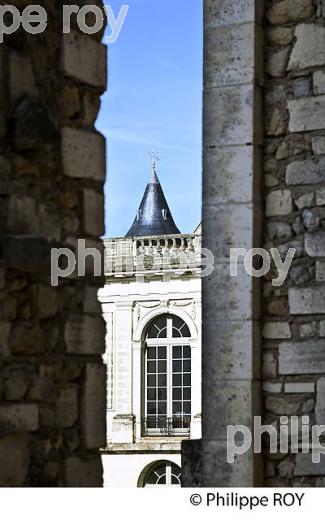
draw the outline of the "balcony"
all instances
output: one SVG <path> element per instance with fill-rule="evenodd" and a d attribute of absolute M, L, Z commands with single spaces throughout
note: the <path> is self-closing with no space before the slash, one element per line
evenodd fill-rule
<path fill-rule="evenodd" d="M 148 417 L 142 420 L 142 437 L 188 437 L 190 434 L 190 430 L 191 416 L 187 415 L 185 416 L 175 416 L 170 418 L 161 416 L 162 417 Z"/>

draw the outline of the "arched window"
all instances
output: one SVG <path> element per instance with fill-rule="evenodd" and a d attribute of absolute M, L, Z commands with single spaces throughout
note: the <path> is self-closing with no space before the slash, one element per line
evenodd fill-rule
<path fill-rule="evenodd" d="M 181 487 L 181 470 L 176 464 L 169 462 L 162 461 L 156 464 L 150 470 L 145 477 L 143 487 L 164 486 L 166 487 L 175 486 Z"/>
<path fill-rule="evenodd" d="M 158 317 L 150 325 L 147 331 L 145 342 L 145 387 L 143 435 L 187 435 L 189 432 L 191 416 L 191 348 L 188 342 L 190 335 L 189 328 L 183 320 L 176 316 L 167 314 Z"/>

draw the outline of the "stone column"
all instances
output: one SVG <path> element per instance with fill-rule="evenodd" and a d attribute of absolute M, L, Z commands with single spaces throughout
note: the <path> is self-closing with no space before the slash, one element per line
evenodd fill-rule
<path fill-rule="evenodd" d="M 262 117 L 260 81 L 262 77 L 263 51 L 262 31 L 260 25 L 262 1 L 248 0 L 205 0 L 204 11 L 204 131 L 203 156 L 203 246 L 212 251 L 215 257 L 215 267 L 212 275 L 203 279 L 203 389 L 203 441 L 183 444 L 183 485 L 220 486 L 251 486 L 259 484 L 259 462 L 250 450 L 232 464 L 227 463 L 227 426 L 239 424 L 251 428 L 254 415 L 260 415 L 259 405 L 260 399 L 259 360 L 260 346 L 258 321 L 259 317 L 259 286 L 256 278 L 249 277 L 244 268 L 242 257 L 239 261 L 237 277 L 230 277 L 230 248 L 250 249 L 261 245 L 260 231 L 262 216 L 260 198 L 260 148 L 263 138 L 261 127 Z"/>

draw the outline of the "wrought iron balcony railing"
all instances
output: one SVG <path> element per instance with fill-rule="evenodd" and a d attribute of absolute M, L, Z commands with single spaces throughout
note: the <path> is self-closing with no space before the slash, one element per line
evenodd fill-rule
<path fill-rule="evenodd" d="M 191 416 L 185 416 L 161 417 L 147 417 L 142 420 L 142 435 L 145 436 L 159 437 L 162 436 L 166 437 L 179 436 L 188 436 L 190 433 L 190 426 Z"/>

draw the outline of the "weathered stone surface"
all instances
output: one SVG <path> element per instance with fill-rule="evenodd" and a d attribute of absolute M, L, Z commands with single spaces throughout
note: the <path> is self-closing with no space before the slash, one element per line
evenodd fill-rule
<path fill-rule="evenodd" d="M 325 28 L 319 25 L 311 24 L 302 24 L 297 26 L 295 32 L 296 42 L 293 49 L 288 66 L 288 70 L 309 68 L 315 66 L 321 66 L 325 64 Z"/>
<path fill-rule="evenodd" d="M 289 58 L 290 52 L 290 47 L 286 47 L 273 53 L 268 57 L 265 69 L 266 73 L 273 77 L 277 78 L 282 76 L 285 74 Z"/>
<path fill-rule="evenodd" d="M 289 185 L 300 185 L 315 184 L 320 183 L 325 181 L 325 158 L 320 158 L 322 159 L 315 160 L 295 161 L 288 165 L 286 172 L 286 183 Z"/>
<path fill-rule="evenodd" d="M 88 178 L 100 181 L 104 181 L 106 168 L 105 159 L 105 139 L 98 133 L 65 127 L 62 131 L 62 152 L 64 173 L 69 177 L 78 178 Z"/>
<path fill-rule="evenodd" d="M 321 70 L 314 72 L 313 76 L 313 80 L 314 94 L 318 95 L 321 94 L 325 94 L 325 72 Z"/>
<path fill-rule="evenodd" d="M 263 385 L 263 391 L 270 393 L 281 393 L 282 391 L 282 387 L 283 387 L 282 383 L 278 383 L 264 382 Z"/>
<path fill-rule="evenodd" d="M 205 92 L 205 99 L 204 104 L 209 107 L 209 110 L 204 110 L 204 130 L 206 146 L 221 145 L 243 145 L 262 142 L 262 135 L 261 122 L 258 118 L 255 122 L 253 106 L 257 103 L 261 103 L 259 90 L 254 91 L 250 85 L 242 85 L 237 87 L 207 88 Z"/>
<path fill-rule="evenodd" d="M 290 44 L 293 40 L 294 36 L 294 28 L 292 27 L 275 27 L 267 31 L 266 35 L 268 40 L 271 45 L 286 45 Z"/>
<path fill-rule="evenodd" d="M 57 423 L 64 428 L 69 428 L 74 425 L 78 418 L 78 385 L 72 385 L 72 386 L 61 389 L 56 405 L 56 415 Z"/>
<path fill-rule="evenodd" d="M 298 209 L 302 209 L 308 207 L 312 207 L 314 203 L 315 197 L 313 192 L 309 193 L 307 193 L 295 199 L 295 203 Z"/>
<path fill-rule="evenodd" d="M 320 282 L 324 282 L 325 280 L 325 262 L 323 261 L 316 261 L 316 281 Z"/>
<path fill-rule="evenodd" d="M 306 338 L 316 336 L 316 322 L 309 322 L 311 323 L 307 323 L 300 326 L 300 337 L 302 338 Z"/>
<path fill-rule="evenodd" d="M 267 217 L 287 215 L 291 212 L 292 208 L 292 198 L 290 190 L 276 190 L 278 191 L 273 191 L 267 195 L 266 200 L 266 208 L 265 213 Z"/>
<path fill-rule="evenodd" d="M 255 61 L 254 58 L 256 41 L 255 28 L 254 24 L 241 24 L 241 25 L 207 28 L 205 32 L 205 58 L 206 62 L 205 77 L 205 82 L 208 87 L 219 86 L 224 86 L 249 82 L 253 82 L 256 75 Z M 287 64 L 286 60 L 284 71 Z"/>
<path fill-rule="evenodd" d="M 285 386 L 285 393 L 301 393 L 303 394 L 314 393 L 315 389 L 315 383 L 305 383 L 295 382 L 293 383 L 287 383 L 283 386 Z"/>
<path fill-rule="evenodd" d="M 93 190 L 86 188 L 88 189 L 84 189 L 84 229 L 85 233 L 92 235 L 98 236 L 102 236 L 104 233 L 104 197 L 102 194 L 98 193 Z"/>
<path fill-rule="evenodd" d="M 309 256 L 313 258 L 318 257 L 325 256 L 325 231 L 320 231 L 312 233 L 305 233 L 305 248 L 306 252 Z"/>
<path fill-rule="evenodd" d="M 204 155 L 204 171 L 208 171 L 210 174 L 205 176 L 204 188 L 204 201 L 205 205 L 211 205 L 224 204 L 234 202 L 244 203 L 252 202 L 254 197 L 254 186 L 253 175 L 254 163 L 258 158 L 253 146 L 234 146 L 230 147 L 209 149 Z M 242 190 L 238 190 L 239 182 L 242 186 Z M 243 176 L 248 182 L 242 183 Z"/>
<path fill-rule="evenodd" d="M 1 463 L 0 480 L 0 487 L 22 487 L 26 485 L 26 478 L 28 473 L 29 455 L 28 445 L 29 441 L 28 437 L 25 435 L 11 435 L 11 436 L 0 438 L 0 459 Z"/>
<path fill-rule="evenodd" d="M 272 352 L 266 352 L 263 356 L 262 373 L 264 378 L 267 379 L 276 379 L 277 377 L 277 362 L 276 358 Z"/>
<path fill-rule="evenodd" d="M 8 405 L 2 405 L 0 408 L 0 431 L 2 435 L 14 432 L 33 432 L 38 430 L 39 424 L 39 410 L 37 405 L 33 404 L 12 404 Z"/>
<path fill-rule="evenodd" d="M 288 101 L 288 108 L 290 116 L 289 128 L 290 132 L 303 132 L 313 130 L 325 129 L 325 95 L 321 96 L 297 98 L 299 99 Z"/>
<path fill-rule="evenodd" d="M 15 323 L 12 328 L 10 339 L 10 346 L 12 353 L 16 354 L 29 355 L 34 355 L 39 353 L 43 351 L 44 347 L 43 342 L 43 336 L 42 331 L 38 322 L 29 320 L 31 321 L 24 321 Z"/>
<path fill-rule="evenodd" d="M 73 354 L 85 355 L 94 354 L 102 354 L 105 349 L 104 341 L 105 331 L 105 326 L 104 322 L 101 318 L 84 315 L 85 316 L 76 316 L 72 317 L 66 322 L 64 335 L 65 337 L 65 341 L 68 353 Z"/>
<path fill-rule="evenodd" d="M 325 337 L 325 320 L 324 320 L 320 322 L 319 325 L 320 337 Z"/>
<path fill-rule="evenodd" d="M 286 111 L 282 109 L 275 107 L 274 109 L 267 111 L 265 124 L 266 134 L 269 136 L 278 136 L 282 135 L 286 132 L 288 124 L 288 119 Z"/>
<path fill-rule="evenodd" d="M 290 314 L 299 314 L 303 315 L 310 314 L 316 314 L 325 313 L 325 288 L 321 286 L 317 287 L 303 288 L 289 288 L 289 300 Z"/>
<path fill-rule="evenodd" d="M 266 323 L 263 329 L 263 337 L 266 339 L 284 339 L 291 338 L 291 331 L 289 323 L 285 322 L 268 322 L 270 323 Z"/>
<path fill-rule="evenodd" d="M 325 154 L 325 136 L 318 136 L 312 138 L 312 145 L 313 153 L 316 155 L 320 155 Z"/>
<path fill-rule="evenodd" d="M 100 364 L 88 363 L 85 369 L 85 382 L 83 387 L 83 391 L 81 403 L 82 437 L 83 446 L 89 449 L 96 449 L 100 446 L 104 446 L 106 441 L 106 368 Z"/>
<path fill-rule="evenodd" d="M 282 396 L 275 395 L 273 396 L 267 396 L 265 402 L 265 406 L 266 410 L 273 413 L 277 415 L 286 415 L 288 416 L 293 415 L 297 415 L 301 407 L 302 401 L 301 397 L 291 396 Z"/>
<path fill-rule="evenodd" d="M 322 453 L 320 456 L 320 463 L 313 463 L 312 458 L 312 453 L 304 454 L 300 453 L 296 455 L 296 463 L 294 475 L 297 476 L 317 476 L 325 474 L 325 457 Z"/>
<path fill-rule="evenodd" d="M 319 206 L 325 205 L 325 188 L 320 188 L 316 190 L 316 204 Z"/>
<path fill-rule="evenodd" d="M 10 53 L 9 64 L 10 90 L 10 99 L 14 102 L 22 96 L 24 95 L 37 96 L 37 89 L 30 59 L 24 53 L 13 51 Z"/>
<path fill-rule="evenodd" d="M 325 344 L 324 340 L 311 340 L 309 341 L 303 341 L 298 343 L 292 342 L 286 342 L 279 345 L 279 373 L 284 375 L 289 374 L 295 375 L 296 374 L 317 374 L 325 372 Z"/>
<path fill-rule="evenodd" d="M 292 232 L 291 228 L 288 224 L 276 222 L 269 222 L 267 225 L 267 231 L 268 235 L 271 240 L 275 239 L 286 238 L 291 238 L 292 236 Z"/>
<path fill-rule="evenodd" d="M 0 321 L 0 361 L 4 360 L 10 355 L 9 342 L 11 323 L 9 322 Z"/>
<path fill-rule="evenodd" d="M 250 22 L 254 22 L 256 14 L 256 5 L 255 0 L 239 0 L 234 3 L 233 0 L 207 0 L 205 4 L 205 13 L 204 22 L 207 27 L 215 27 L 225 25 L 232 25 Z"/>
<path fill-rule="evenodd" d="M 313 4 L 311 0 L 283 0 L 276 3 L 272 3 L 269 7 L 266 12 L 266 16 L 270 23 L 275 25 L 288 23 L 302 21 L 306 20 L 313 15 L 314 11 Z"/>
<path fill-rule="evenodd" d="M 325 425 L 325 378 L 321 377 L 317 382 L 316 407 L 315 405 L 315 423 L 318 425 Z"/>
<path fill-rule="evenodd" d="M 62 58 L 62 70 L 64 74 L 72 78 L 103 90 L 106 88 L 106 46 L 87 36 L 72 31 L 71 33 L 63 35 Z"/>
<path fill-rule="evenodd" d="M 36 314 L 38 318 L 42 319 L 46 319 L 50 318 L 54 316 L 58 313 L 59 309 L 59 296 L 56 289 L 52 287 L 39 284 L 35 284 L 33 287 L 33 301 Z"/>
<path fill-rule="evenodd" d="M 102 487 L 102 469 L 101 460 L 99 456 L 95 458 L 89 458 L 83 459 L 76 457 L 71 457 L 66 460 L 65 467 L 65 482 L 67 487 Z"/>

